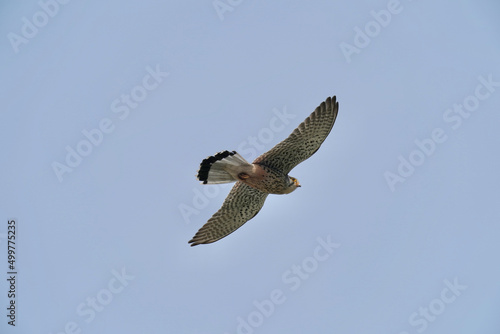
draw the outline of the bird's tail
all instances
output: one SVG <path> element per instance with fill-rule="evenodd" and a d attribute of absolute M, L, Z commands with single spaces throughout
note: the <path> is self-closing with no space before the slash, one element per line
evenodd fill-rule
<path fill-rule="evenodd" d="M 201 162 L 197 177 L 199 181 L 201 181 L 205 184 L 213 184 L 228 183 L 238 181 L 238 175 L 239 173 L 253 166 L 244 159 L 244 158 L 235 151 L 227 151 L 227 150 L 218 153 L 205 159 Z"/>

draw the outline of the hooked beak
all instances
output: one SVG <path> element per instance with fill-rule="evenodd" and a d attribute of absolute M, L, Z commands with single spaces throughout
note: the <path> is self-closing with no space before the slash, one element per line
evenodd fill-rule
<path fill-rule="evenodd" d="M 301 187 L 301 186 L 298 181 L 299 180 L 295 180 L 294 182 L 296 186 L 297 187 Z"/>

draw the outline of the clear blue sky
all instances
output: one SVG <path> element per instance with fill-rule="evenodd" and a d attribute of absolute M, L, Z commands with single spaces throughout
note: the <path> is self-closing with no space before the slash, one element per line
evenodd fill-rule
<path fill-rule="evenodd" d="M 499 136 L 500 108 L 500 5 L 495 0 L 427 1 L 422 0 L 344 1 L 126 1 L 88 2 L 52 0 L 1 3 L 0 7 L 0 92 L 3 101 L 0 116 L 1 183 L 0 204 L 0 318 L 1 333 L 231 333 L 458 333 L 499 334 L 500 282 Z M 261 212 L 236 232 L 214 244 L 191 247 L 186 243 L 220 206 L 231 186 L 203 186 L 194 178 L 201 160 L 221 150 L 239 150 L 249 161 L 281 141 L 328 96 L 337 95 L 341 110 L 331 133 L 317 154 L 290 172 L 303 186 L 292 194 L 269 196 Z M 7 221 L 16 220 L 16 327 L 8 326 Z"/>

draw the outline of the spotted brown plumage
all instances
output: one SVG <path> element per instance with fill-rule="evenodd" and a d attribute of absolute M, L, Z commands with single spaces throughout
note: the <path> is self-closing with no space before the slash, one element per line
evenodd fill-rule
<path fill-rule="evenodd" d="M 335 96 L 333 98 L 329 98 L 318 106 L 315 111 L 298 126 L 286 139 L 279 143 L 267 152 L 255 159 L 254 164 L 262 164 L 281 171 L 287 175 L 294 167 L 314 154 L 319 148 L 330 132 L 337 116 L 338 110 L 338 103 Z"/>
<path fill-rule="evenodd" d="M 328 98 L 323 102 L 284 140 L 267 152 L 261 155 L 250 164 L 235 151 L 223 151 L 202 161 L 197 177 L 204 184 L 211 184 L 236 182 L 220 208 L 196 234 L 189 242 L 192 246 L 211 243 L 217 241 L 233 232 L 256 215 L 262 207 L 268 194 L 288 194 L 300 186 L 296 178 L 287 175 L 294 167 L 314 154 L 319 148 L 330 132 L 336 119 L 339 106 L 335 96 Z"/>
<path fill-rule="evenodd" d="M 221 207 L 195 235 L 189 242 L 193 246 L 200 244 L 212 243 L 230 234 L 256 215 L 262 207 L 268 194 L 247 185 L 242 182 L 237 182 L 231 190 Z"/>

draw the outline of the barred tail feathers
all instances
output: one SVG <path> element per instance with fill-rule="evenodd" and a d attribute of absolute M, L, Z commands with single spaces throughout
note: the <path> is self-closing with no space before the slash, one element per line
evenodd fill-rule
<path fill-rule="evenodd" d="M 201 181 L 205 184 L 215 184 L 228 183 L 238 181 L 237 175 L 243 170 L 253 165 L 249 164 L 244 158 L 235 151 L 227 151 L 227 150 L 218 153 L 205 159 L 201 162 L 197 177 L 199 181 Z"/>

